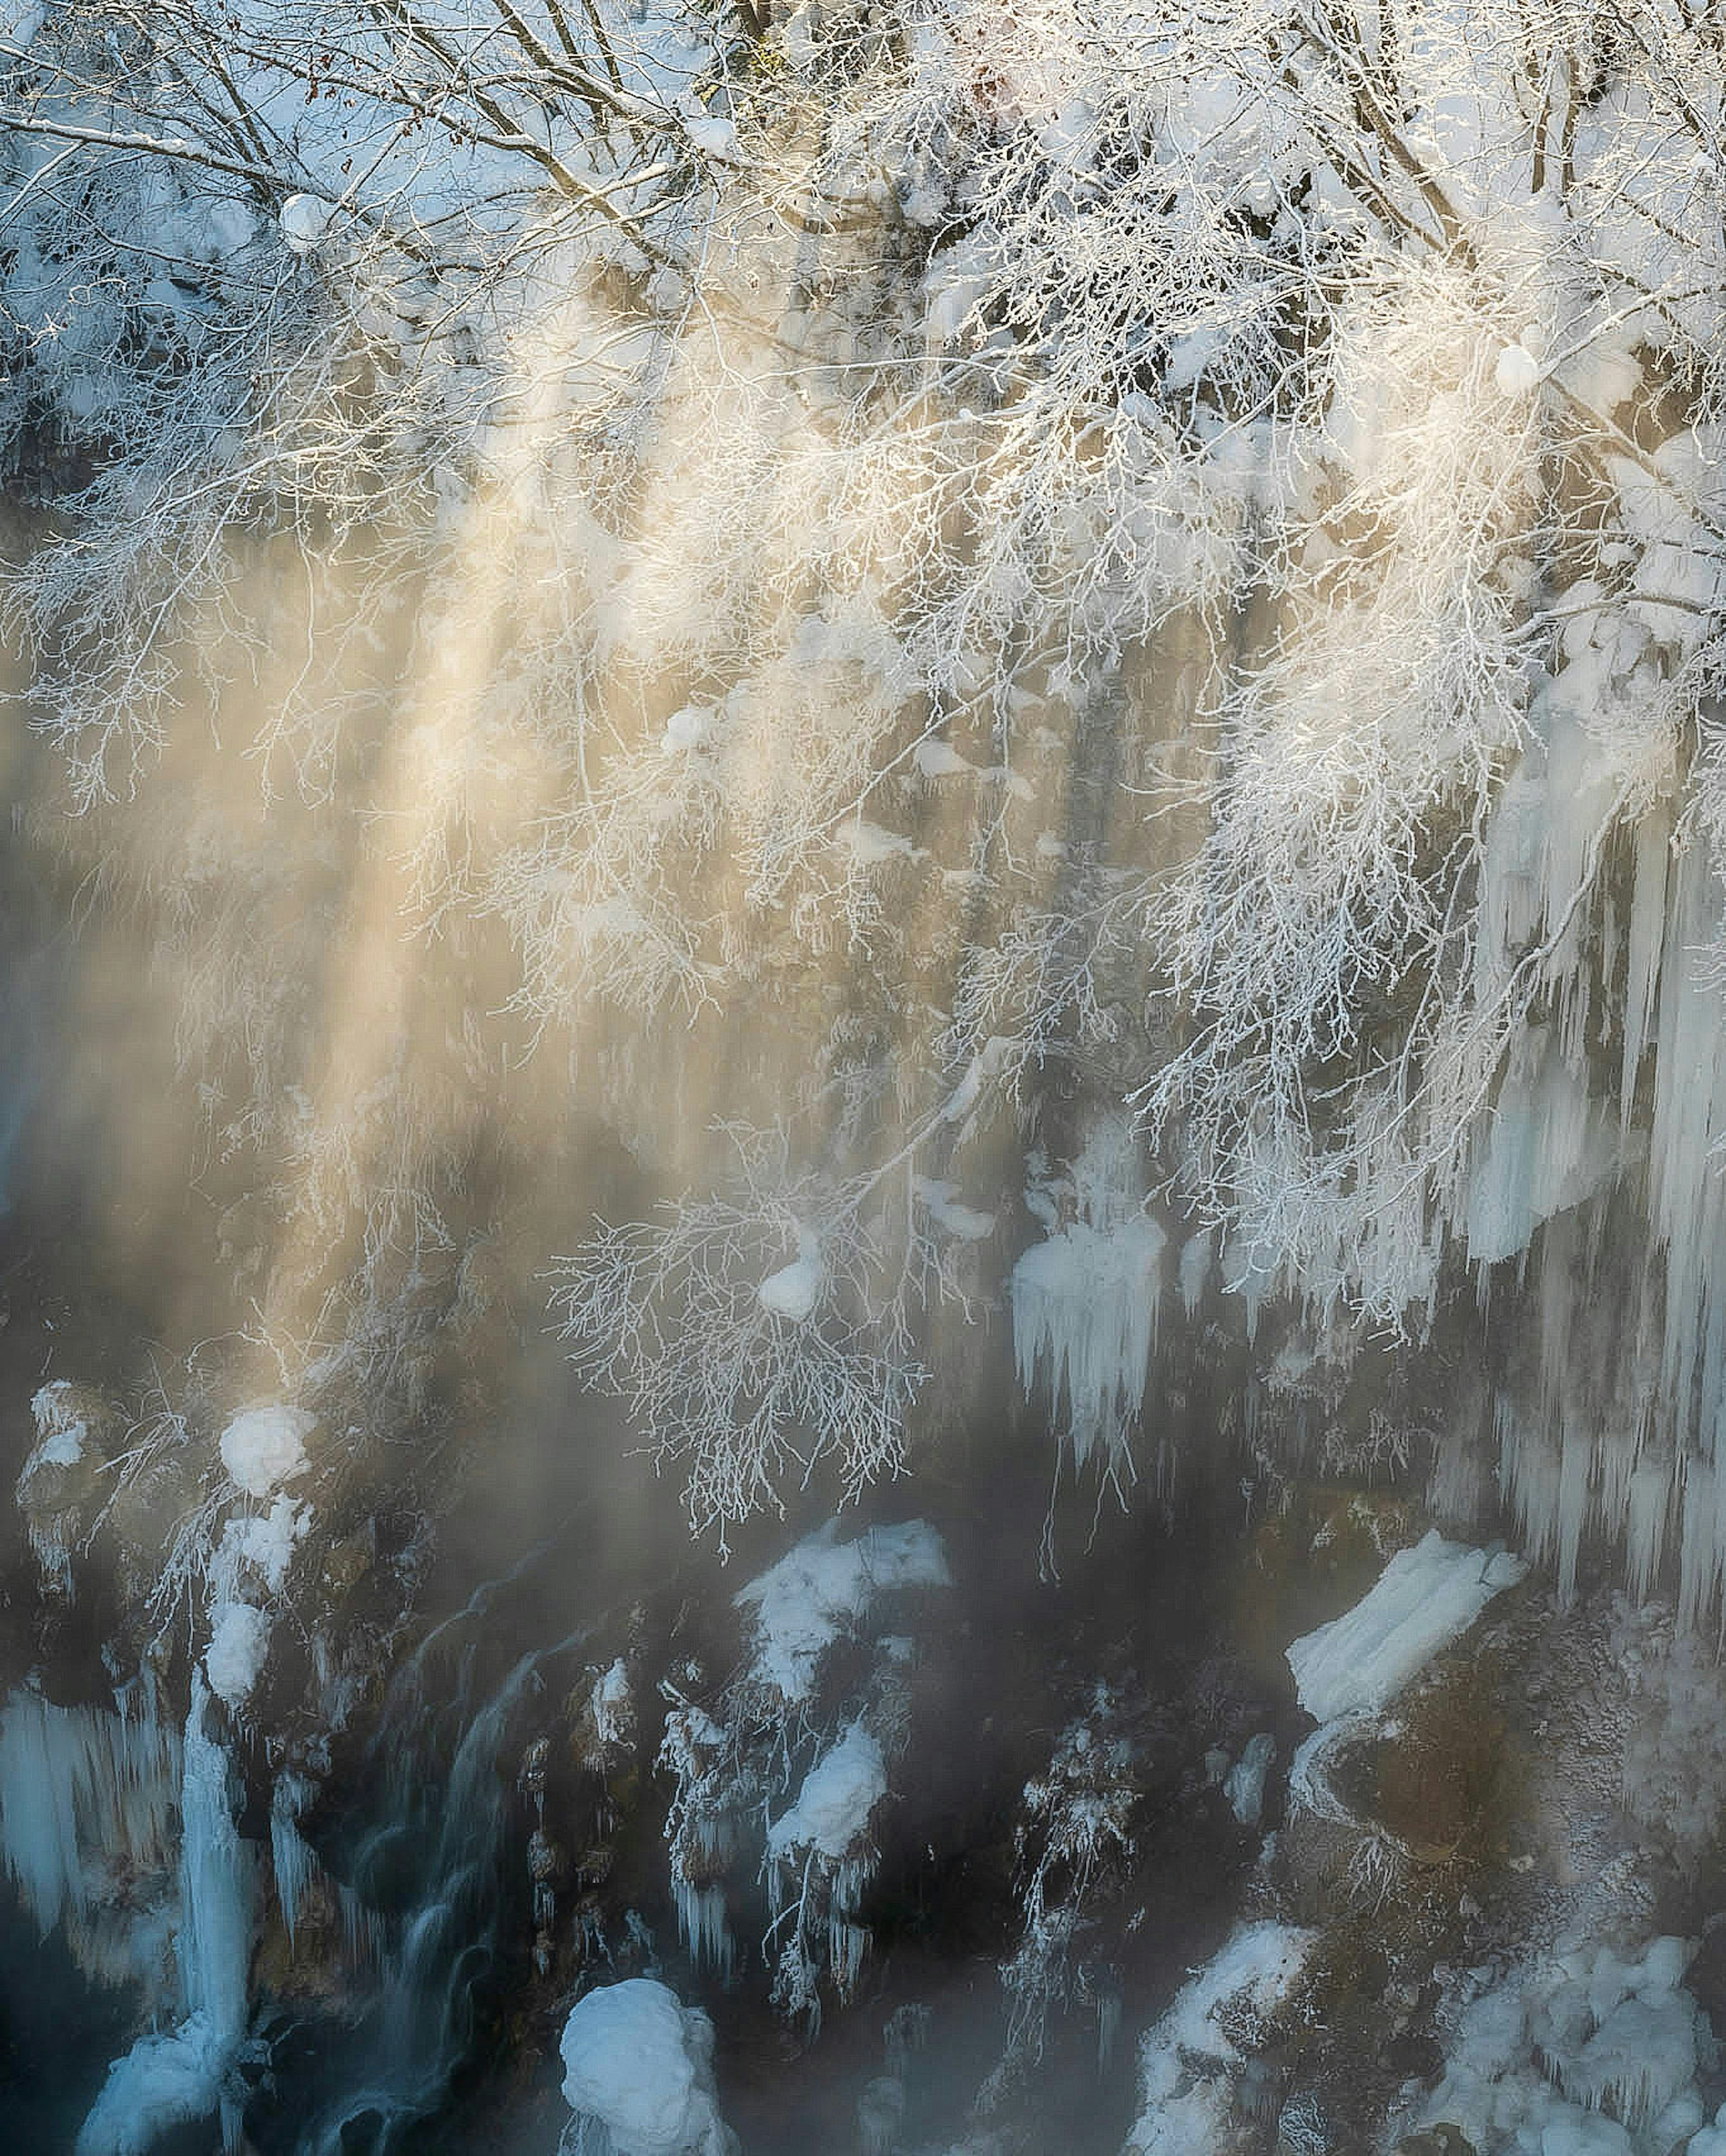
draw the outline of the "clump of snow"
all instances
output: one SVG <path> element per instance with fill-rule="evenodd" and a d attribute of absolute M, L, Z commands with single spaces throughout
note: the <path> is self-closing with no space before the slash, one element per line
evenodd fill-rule
<path fill-rule="evenodd" d="M 919 774 L 926 779 L 972 773 L 975 767 L 945 740 L 929 738 L 920 742 L 912 752 L 912 761 Z"/>
<path fill-rule="evenodd" d="M 755 1638 L 751 1673 L 758 1681 L 774 1686 L 789 1703 L 809 1696 L 820 1657 L 835 1640 L 859 1623 L 880 1594 L 906 1589 L 946 1588 L 952 1584 L 943 1546 L 937 1531 L 922 1521 L 871 1528 L 849 1542 L 839 1543 L 837 1520 L 804 1540 L 737 1594 L 736 1606 L 754 1614 Z"/>
<path fill-rule="evenodd" d="M 285 1494 L 278 1494 L 267 1514 L 230 1520 L 224 1529 L 216 1569 L 222 1577 L 233 1578 L 243 1564 L 252 1568 L 272 1594 L 281 1593 L 295 1549 L 314 1517 L 309 1506 L 297 1505 Z"/>
<path fill-rule="evenodd" d="M 888 1788 L 885 1764 L 879 1743 L 860 1720 L 855 1722 L 807 1774 L 794 1805 L 770 1828 L 767 1842 L 770 1856 L 783 1856 L 794 1849 L 811 1848 L 829 1857 L 840 1860 L 866 1830 L 871 1814 Z"/>
<path fill-rule="evenodd" d="M 89 1435 L 86 1389 L 64 1378 L 42 1386 L 33 1396 L 30 1405 L 39 1438 L 23 1472 L 27 1477 L 37 1466 L 72 1466 L 82 1460 Z"/>
<path fill-rule="evenodd" d="M 667 720 L 661 743 L 663 752 L 669 756 L 699 748 L 712 732 L 722 715 L 715 706 L 689 705 L 681 707 Z"/>
<path fill-rule="evenodd" d="M 1292 1642 L 1286 1651 L 1302 1707 L 1323 1724 L 1345 1715 L 1381 1712 L 1433 1656 L 1467 1631 L 1494 1595 L 1521 1581 L 1528 1568 L 1508 1552 L 1490 1553 L 1446 1541 L 1434 1529 L 1416 1547 L 1396 1553 L 1363 1601 L 1338 1618 Z"/>
<path fill-rule="evenodd" d="M 303 1474 L 308 1463 L 305 1441 L 316 1425 L 316 1417 L 306 1410 L 277 1403 L 253 1407 L 235 1416 L 223 1432 L 219 1446 L 223 1463 L 235 1482 L 249 1495 L 259 1498 L 270 1496 L 279 1486 Z"/>
<path fill-rule="evenodd" d="M 824 1276 L 818 1238 L 808 1228 L 799 1227 L 799 1257 L 761 1281 L 757 1295 L 763 1309 L 795 1323 L 804 1323 L 812 1314 L 819 1299 Z"/>
<path fill-rule="evenodd" d="M 719 2116 L 711 2075 L 712 2029 L 705 2014 L 684 2007 L 667 1987 L 650 1979 L 634 1979 L 590 1991 L 575 2005 L 565 2025 L 559 2048 L 565 2071 L 562 2094 L 580 2119 L 607 2134 L 612 2156 L 728 2156 L 736 2145 Z M 578 2139 L 577 2147 L 594 2148 L 595 2141 Z"/>
<path fill-rule="evenodd" d="M 737 153 L 737 126 L 728 120 L 707 115 L 684 119 L 684 130 L 693 147 L 701 155 L 723 162 L 735 162 Z"/>
<path fill-rule="evenodd" d="M 1495 384 L 1502 394 L 1511 398 L 1521 399 L 1531 395 L 1541 380 L 1541 362 L 1522 342 L 1508 344 L 1499 353 L 1494 370 Z"/>
<path fill-rule="evenodd" d="M 1269 1921 L 1238 1927 L 1213 1960 L 1192 1978 L 1143 2040 L 1140 2057 L 1139 2114 L 1127 2142 L 1128 2156 L 1187 2156 L 1223 2143 L 1232 2107 L 1230 2071 L 1245 2061 L 1241 2043 L 1255 2023 L 1267 2023 L 1301 1972 L 1318 1934 Z"/>
<path fill-rule="evenodd" d="M 271 1627 L 265 1612 L 244 1602 L 219 1602 L 212 1611 L 213 1635 L 205 1653 L 205 1666 L 212 1691 L 230 1707 L 238 1707 L 251 1694 L 267 1656 Z"/>
<path fill-rule="evenodd" d="M 912 1179 L 913 1194 L 934 1222 L 960 1241 L 983 1241 L 994 1231 L 996 1214 L 972 1208 L 959 1202 L 959 1185 L 918 1177 Z"/>
<path fill-rule="evenodd" d="M 633 1734 L 634 1704 L 625 1663 L 620 1656 L 595 1681 L 591 1697 L 591 1707 L 598 1743 L 606 1746 L 626 1743 Z"/>

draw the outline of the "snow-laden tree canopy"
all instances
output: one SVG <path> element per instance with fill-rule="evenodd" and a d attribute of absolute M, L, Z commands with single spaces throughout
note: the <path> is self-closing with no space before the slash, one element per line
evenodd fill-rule
<path fill-rule="evenodd" d="M 1715 7 L 925 0 L 923 4 L 656 8 L 557 0 L 57 0 L 6 10 L 0 415 L 15 487 L 43 507 L 5 581 L 33 721 L 64 755 L 66 847 L 157 927 L 177 1050 L 221 1152 L 282 1194 L 264 1315 L 290 1332 L 336 1302 L 352 1334 L 384 1337 L 439 1264 L 478 1293 L 454 1229 L 482 1125 L 529 1161 L 555 1158 L 577 1093 L 681 1199 L 593 1239 L 536 1195 L 519 1247 L 555 1284 L 573 1349 L 686 1465 L 695 1517 L 722 1527 L 828 1455 L 849 1487 L 900 1466 L 922 1372 L 999 1292 L 1027 1232 L 1018 1147 L 1040 1138 L 1029 1198 L 1066 1252 L 1039 1258 L 1021 1364 L 1064 1382 L 1074 1442 L 1121 1478 L 1158 1297 L 1295 1312 L 1340 1362 L 1370 1327 L 1422 1337 L 1478 1294 L 1523 1312 L 1438 1470 L 1487 1443 L 1534 1547 L 1569 1578 L 1590 1517 L 1622 1534 L 1638 1586 L 1676 1553 L 1692 1613 L 1714 1602 L 1726 1554 L 1721 887 L 1726 29 Z M 1086 1237 L 1107 1277 L 1148 1284 L 1117 1320 L 1086 1300 Z"/>

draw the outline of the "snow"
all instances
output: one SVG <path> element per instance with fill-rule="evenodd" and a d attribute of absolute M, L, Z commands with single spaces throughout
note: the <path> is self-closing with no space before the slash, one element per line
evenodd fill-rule
<path fill-rule="evenodd" d="M 914 1177 L 912 1185 L 914 1196 L 936 1224 L 961 1241 L 974 1242 L 986 1240 L 994 1230 L 997 1218 L 994 1213 L 972 1208 L 959 1202 L 959 1186 L 954 1183 Z"/>
<path fill-rule="evenodd" d="M 1495 384 L 1504 397 L 1520 400 L 1531 396 L 1539 385 L 1541 377 L 1540 362 L 1522 342 L 1507 345 L 1498 355 L 1494 371 Z"/>
<path fill-rule="evenodd" d="M 597 1735 L 602 1746 L 626 1743 L 633 1732 L 633 1697 L 625 1663 L 620 1656 L 596 1679 L 591 1696 L 591 1707 Z"/>
<path fill-rule="evenodd" d="M 807 1322 L 819 1302 L 824 1281 L 824 1270 L 818 1238 L 808 1228 L 799 1227 L 798 1233 L 799 1256 L 762 1281 L 757 1292 L 761 1306 L 770 1313 L 797 1324 Z"/>
<path fill-rule="evenodd" d="M 919 742 L 912 752 L 912 761 L 919 774 L 926 779 L 972 774 L 975 767 L 946 741 L 932 737 Z"/>
<path fill-rule="evenodd" d="M 205 1651 L 205 1666 L 212 1691 L 229 1706 L 238 1708 L 252 1692 L 268 1654 L 271 1625 L 265 1612 L 244 1602 L 219 1602 L 213 1607 L 212 1639 Z"/>
<path fill-rule="evenodd" d="M 736 1606 L 753 1614 L 755 1634 L 750 1671 L 757 1681 L 775 1687 L 789 1703 L 807 1699 L 813 1688 L 818 1664 L 829 1646 L 861 1622 L 878 1595 L 913 1589 L 932 1589 L 952 1584 L 943 1545 L 935 1529 L 921 1521 L 871 1528 L 851 1541 L 840 1543 L 836 1519 L 804 1540 L 737 1594 Z"/>
<path fill-rule="evenodd" d="M 711 735 L 721 717 L 721 712 L 713 706 L 691 705 L 681 707 L 667 720 L 661 743 L 663 752 L 668 756 L 692 751 L 701 747 Z"/>
<path fill-rule="evenodd" d="M 33 1398 L 30 1408 L 39 1437 L 20 1478 L 27 1477 L 37 1465 L 72 1466 L 81 1461 L 89 1428 L 80 1409 L 83 1396 L 79 1387 L 66 1380 L 56 1380 L 39 1389 Z"/>
<path fill-rule="evenodd" d="M 260 1499 L 270 1496 L 280 1484 L 299 1477 L 308 1466 L 305 1441 L 316 1426 L 317 1418 L 306 1410 L 280 1404 L 269 1404 L 247 1409 L 233 1419 L 222 1433 L 219 1447 L 223 1463 L 235 1482 L 249 1495 Z"/>
<path fill-rule="evenodd" d="M 1490 1553 L 1446 1541 L 1434 1529 L 1419 1544 L 1393 1557 L 1368 1594 L 1348 1612 L 1292 1643 L 1286 1652 L 1302 1707 L 1323 1724 L 1346 1715 L 1381 1712 L 1432 1656 L 1467 1631 L 1493 1596 L 1519 1582 L 1528 1568 L 1508 1552 Z"/>
<path fill-rule="evenodd" d="M 1268 2020 L 1297 1978 L 1318 1934 L 1271 1922 L 1238 1926 L 1211 1962 L 1194 1975 L 1143 2041 L 1140 2056 L 1139 2114 L 1128 2140 L 1126 2156 L 1197 2156 L 1197 2152 L 1225 2145 L 1225 2132 L 1232 2108 L 1227 2072 L 1244 2056 L 1223 2025 L 1239 2030 L 1242 2021 Z"/>
<path fill-rule="evenodd" d="M 806 1777 L 794 1804 L 769 1830 L 767 1847 L 771 1856 L 782 1857 L 796 1849 L 810 1848 L 838 1861 L 866 1830 L 870 1817 L 888 1787 L 881 1745 L 860 1719 L 823 1755 Z"/>
<path fill-rule="evenodd" d="M 651 1979 L 634 1979 L 591 1991 L 578 2001 L 565 2022 L 560 2047 L 565 2072 L 562 2094 L 579 2118 L 606 2130 L 614 2156 L 726 2156 L 733 2145 L 719 2118 L 711 2076 L 712 2030 L 704 2014 L 683 2006 L 671 1990 Z"/>
<path fill-rule="evenodd" d="M 297 1505 L 284 1493 L 277 1495 L 267 1514 L 231 1519 L 225 1527 L 216 1565 L 217 1576 L 234 1580 L 241 1566 L 249 1566 L 271 1594 L 281 1593 L 294 1552 L 314 1517 L 309 1506 Z"/>
<path fill-rule="evenodd" d="M 701 155 L 723 162 L 734 162 L 737 155 L 737 136 L 735 124 L 722 118 L 705 115 L 687 118 L 683 121 L 684 130 L 693 147 Z"/>
<path fill-rule="evenodd" d="M 232 2046 L 207 2014 L 191 2015 L 170 2034 L 145 2036 L 110 2068 L 105 2085 L 83 2123 L 75 2142 L 75 2156 L 145 2156 L 172 2128 L 205 2118 L 218 2108 Z"/>
<path fill-rule="evenodd" d="M 1608 1946 L 1578 1946 L 1528 1968 L 1474 1997 L 1456 2017 L 1454 2036 L 1438 2086 L 1419 2101 L 1418 2118 L 1428 2123 L 1449 2119 L 1480 2148 L 1538 2149 L 1542 2156 L 1665 2156 L 1684 2145 L 1708 2116 L 1696 2087 L 1698 2072 L 1717 2056 L 1705 2018 L 1682 1985 L 1694 1947 L 1682 1939 L 1654 1938 L 1637 1957 L 1624 1958 Z M 1687 2143 L 1692 2156 L 1714 2148 L 1705 2131 Z"/>

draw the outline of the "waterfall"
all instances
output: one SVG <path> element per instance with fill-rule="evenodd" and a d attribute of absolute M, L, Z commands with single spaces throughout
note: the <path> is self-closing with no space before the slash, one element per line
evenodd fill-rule
<path fill-rule="evenodd" d="M 470 1644 L 460 1654 L 455 1697 L 444 1714 L 427 1712 L 425 1674 L 429 1650 L 449 1635 L 445 1625 L 429 1637 L 392 1682 L 371 1753 L 380 1772 L 384 1817 L 357 1852 L 354 1881 L 362 1896 L 393 1852 L 431 1851 L 384 1956 L 381 2015 L 348 2085 L 323 2108 L 296 2145 L 299 2156 L 342 2156 L 355 2145 L 352 2129 L 372 2121 L 368 2156 L 385 2156 L 408 2127 L 435 2109 L 469 2049 L 475 1993 L 493 1964 L 507 1891 L 504 1866 L 514 1789 L 497 1765 L 513 1717 L 538 1686 L 540 1666 L 587 1635 L 522 1654 L 476 1710 L 471 1707 L 477 1654 Z M 438 1738 L 451 1725 L 461 1732 L 446 1778 L 439 1771 Z"/>

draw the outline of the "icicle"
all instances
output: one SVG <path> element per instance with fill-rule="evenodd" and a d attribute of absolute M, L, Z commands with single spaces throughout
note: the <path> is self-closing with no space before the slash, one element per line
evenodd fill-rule
<path fill-rule="evenodd" d="M 207 1731 L 209 1693 L 202 1676 L 195 1672 L 183 1748 L 180 1922 L 176 1938 L 184 2018 L 172 2035 L 144 2036 L 116 2064 L 78 2135 L 75 2156 L 137 2156 L 171 2128 L 221 2112 L 224 2146 L 232 2153 L 240 2147 L 240 2107 L 229 2097 L 229 2078 L 248 2020 L 247 1976 L 252 1933 L 254 1876 L 250 1852 L 239 1835 L 228 1799 L 228 1755 Z"/>
<path fill-rule="evenodd" d="M 300 1776 L 286 1774 L 279 1778 L 273 1794 L 270 1824 L 272 1861 L 275 1892 L 291 1950 L 295 1943 L 297 1917 L 307 1889 L 320 1869 L 316 1856 L 298 1830 L 297 1820 L 311 1793 L 311 1784 Z"/>
<path fill-rule="evenodd" d="M 203 2014 L 218 2034 L 238 2039 L 247 2020 L 246 1979 L 252 1933 L 254 1871 L 250 1851 L 239 1835 L 228 1798 L 229 1761 L 225 1750 L 207 1733 L 208 1694 L 202 1678 L 194 1674 L 186 1733 L 182 1799 L 182 1922 L 177 1951 L 187 2014 Z"/>
<path fill-rule="evenodd" d="M 1150 1217 L 1140 1215 L 1106 1233 L 1076 1222 L 1027 1250 L 1013 1270 L 1010 1284 L 1015 1356 L 1021 1389 L 1030 1397 L 1041 1367 L 1057 1409 L 1065 1394 L 1076 1462 L 1081 1467 L 1099 1445 L 1107 1451 L 1110 1467 L 1123 1463 L 1128 1426 L 1142 1404 L 1155 1334 L 1164 1235 Z"/>
<path fill-rule="evenodd" d="M 1525 1250 L 1538 1224 L 1588 1197 L 1610 1170 L 1616 1155 L 1602 1112 L 1547 1029 L 1531 1026 L 1518 1038 L 1467 1187 L 1466 1229 L 1470 1260 L 1489 1264 Z"/>
<path fill-rule="evenodd" d="M 152 1698 L 125 1697 L 125 1712 L 58 1707 L 28 1687 L 13 1693 L 0 1719 L 0 1831 L 7 1866 L 44 1935 L 64 1917 L 74 1922 L 87 1915 L 105 1866 L 141 1871 L 165 1850 L 180 1774 L 178 1734 L 157 1721 Z"/>
<path fill-rule="evenodd" d="M 727 1902 L 723 1888 L 715 1883 L 702 1887 L 674 1872 L 672 1885 L 680 1932 L 697 1970 L 707 1966 L 728 1977 L 733 1964 L 734 1948 L 727 1919 Z"/>
<path fill-rule="evenodd" d="M 1211 1238 L 1209 1230 L 1200 1230 L 1187 1240 L 1182 1248 L 1179 1261 L 1179 1281 L 1185 1313 L 1189 1319 L 1196 1315 L 1210 1270 Z"/>
<path fill-rule="evenodd" d="M 1621 1130 L 1627 1132 L 1661 967 L 1670 834 L 1664 810 L 1648 811 L 1637 826 L 1635 876 L 1626 945 L 1626 973 L 1622 1027 L 1623 1044 L 1621 1081 Z"/>

